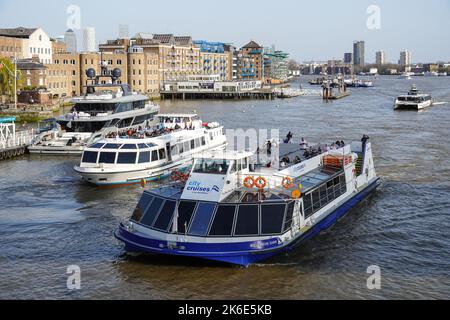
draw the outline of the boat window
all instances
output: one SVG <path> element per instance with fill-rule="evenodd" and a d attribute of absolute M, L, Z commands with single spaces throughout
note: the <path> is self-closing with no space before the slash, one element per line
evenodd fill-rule
<path fill-rule="evenodd" d="M 181 143 L 178 145 L 179 151 L 180 154 L 184 153 L 184 145 L 185 144 Z"/>
<path fill-rule="evenodd" d="M 176 145 L 172 146 L 171 147 L 171 154 L 172 156 L 176 156 L 178 153 L 178 146 Z"/>
<path fill-rule="evenodd" d="M 139 202 L 131 218 L 132 221 L 139 222 L 142 218 L 147 208 L 153 199 L 153 198 L 151 195 L 144 193 Z"/>
<path fill-rule="evenodd" d="M 159 149 L 158 155 L 159 153 L 159 158 L 160 160 L 164 160 L 166 157 L 166 153 L 165 149 Z"/>
<path fill-rule="evenodd" d="M 254 203 L 259 202 L 259 194 L 257 193 L 252 193 L 248 192 L 250 193 L 246 193 L 242 199 L 242 202 L 245 203 Z"/>
<path fill-rule="evenodd" d="M 240 205 L 238 210 L 238 214 L 235 231 L 235 236 L 250 236 L 259 234 L 259 221 L 258 223 L 259 215 L 259 205 Z"/>
<path fill-rule="evenodd" d="M 116 157 L 116 153 L 114 152 L 101 152 L 100 154 L 99 161 L 97 162 L 101 163 L 110 164 L 114 164 L 115 162 Z"/>
<path fill-rule="evenodd" d="M 234 173 L 238 172 L 237 171 L 237 166 L 236 161 L 233 161 L 233 163 L 232 167 L 230 171 L 231 174 Z"/>
<path fill-rule="evenodd" d="M 195 140 L 195 148 L 199 148 L 201 146 L 200 139 L 198 138 L 196 139 Z"/>
<path fill-rule="evenodd" d="M 239 159 L 235 161 L 238 163 L 238 168 L 237 166 L 238 170 L 238 171 L 242 171 L 242 161 L 243 160 Z"/>
<path fill-rule="evenodd" d="M 174 213 L 176 202 L 174 201 L 166 201 L 158 217 L 155 222 L 154 226 L 152 226 L 156 229 L 163 231 L 167 231 L 169 228 Z"/>
<path fill-rule="evenodd" d="M 89 148 L 100 149 L 106 144 L 103 143 L 98 143 L 94 144 L 90 146 L 89 147 Z"/>
<path fill-rule="evenodd" d="M 315 190 L 312 194 L 313 202 L 313 207 L 314 211 L 315 211 L 319 210 L 321 206 L 320 205 L 320 194 L 319 190 Z"/>
<path fill-rule="evenodd" d="M 129 118 L 121 120 L 120 125 L 119 123 L 119 128 L 124 128 L 129 127 L 133 124 L 132 123 L 133 118 Z"/>
<path fill-rule="evenodd" d="M 244 158 L 243 160 L 243 164 L 242 169 L 244 170 L 248 169 L 248 158 Z"/>
<path fill-rule="evenodd" d="M 290 202 L 287 206 L 286 217 L 284 222 L 283 233 L 284 233 L 290 229 L 291 229 L 292 225 L 292 222 L 295 205 L 295 202 Z"/>
<path fill-rule="evenodd" d="M 123 145 L 119 144 L 106 144 L 104 147 L 104 149 L 118 149 Z"/>
<path fill-rule="evenodd" d="M 312 195 L 310 194 L 308 194 L 303 197 L 303 201 L 304 209 L 305 219 L 309 217 L 313 214 L 312 203 Z"/>
<path fill-rule="evenodd" d="M 190 151 L 190 142 L 188 141 L 189 142 L 184 142 L 184 152 L 186 152 Z"/>
<path fill-rule="evenodd" d="M 134 144 L 127 144 L 123 145 L 121 149 L 124 150 L 124 149 L 129 150 L 133 150 L 137 149 L 136 145 Z"/>
<path fill-rule="evenodd" d="M 117 108 L 115 112 L 116 113 L 126 112 L 129 111 L 133 110 L 133 103 L 131 102 L 128 102 L 124 103 L 119 103 Z"/>
<path fill-rule="evenodd" d="M 190 141 L 190 147 L 192 149 L 190 150 L 195 149 L 195 140 L 194 139 Z"/>
<path fill-rule="evenodd" d="M 118 158 L 117 163 L 120 164 L 134 164 L 136 163 L 137 153 L 135 152 L 133 153 L 123 152 L 118 154 Z"/>
<path fill-rule="evenodd" d="M 150 153 L 149 151 L 147 152 L 140 152 L 139 157 L 139 163 L 147 163 L 151 162 L 150 159 Z"/>
<path fill-rule="evenodd" d="M 152 162 L 157 161 L 158 161 L 158 152 L 157 150 L 153 150 L 152 153 Z"/>
<path fill-rule="evenodd" d="M 156 216 L 158 214 L 161 207 L 164 201 L 164 199 L 155 197 L 154 201 L 151 204 L 148 209 L 144 214 L 144 216 L 140 222 L 140 223 L 149 227 L 151 227 L 152 226 Z"/>
<path fill-rule="evenodd" d="M 188 228 L 191 221 L 196 204 L 196 202 L 182 201 L 181 201 L 178 207 L 178 217 L 177 221 L 178 229 L 178 233 L 182 234 L 186 233 L 186 231 Z"/>
<path fill-rule="evenodd" d="M 320 194 L 321 207 L 326 206 L 328 203 L 327 190 L 326 185 L 322 185 L 319 190 Z"/>
<path fill-rule="evenodd" d="M 198 236 L 204 236 L 207 234 L 208 228 L 214 212 L 215 208 L 215 204 L 211 203 L 200 203 L 195 214 L 191 225 L 189 229 L 189 235 Z"/>
<path fill-rule="evenodd" d="M 205 146 L 206 144 L 206 140 L 204 136 L 203 138 L 202 136 L 201 141 L 202 146 Z"/>
<path fill-rule="evenodd" d="M 275 205 L 261 205 L 261 235 L 268 235 L 279 234 L 282 232 L 284 215 L 286 206 L 283 204 L 279 204 Z"/>
<path fill-rule="evenodd" d="M 197 161 L 194 169 L 194 173 L 215 174 L 225 175 L 228 171 L 229 166 L 231 162 L 223 159 L 202 159 Z"/>
<path fill-rule="evenodd" d="M 144 143 L 140 144 L 138 144 L 138 148 L 141 149 L 147 149 L 148 147 L 148 145 Z"/>
<path fill-rule="evenodd" d="M 143 116 L 139 116 L 135 117 L 134 121 L 133 122 L 133 126 L 136 125 L 138 125 L 144 123 L 147 119 L 147 115 L 141 115 Z"/>
<path fill-rule="evenodd" d="M 97 160 L 98 152 L 86 151 L 85 151 L 83 155 L 82 162 L 85 163 L 97 163 Z"/>
<path fill-rule="evenodd" d="M 230 205 L 219 205 L 212 225 L 209 234 L 211 236 L 232 236 L 232 231 L 235 213 L 236 206 Z"/>

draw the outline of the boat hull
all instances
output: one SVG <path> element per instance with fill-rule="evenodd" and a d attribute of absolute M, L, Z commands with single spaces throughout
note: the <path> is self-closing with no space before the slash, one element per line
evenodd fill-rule
<path fill-rule="evenodd" d="M 280 239 L 276 237 L 259 241 L 232 243 L 216 243 L 212 244 L 179 242 L 173 243 L 166 241 L 142 236 L 129 231 L 125 225 L 121 224 L 115 233 L 115 237 L 125 244 L 125 250 L 130 252 L 160 254 L 177 256 L 194 257 L 209 260 L 217 261 L 245 267 L 265 260 L 283 252 L 289 251 L 297 247 L 307 240 L 313 237 L 322 231 L 327 229 L 333 225 L 348 212 L 373 192 L 380 184 L 380 178 L 376 179 L 352 197 L 344 202 L 338 207 L 310 229 L 296 238 L 287 243 L 282 243 Z"/>
<path fill-rule="evenodd" d="M 405 104 L 397 101 L 395 104 L 395 109 L 398 110 L 421 110 L 432 106 L 432 101 L 426 101 L 421 103 L 413 104 Z"/>

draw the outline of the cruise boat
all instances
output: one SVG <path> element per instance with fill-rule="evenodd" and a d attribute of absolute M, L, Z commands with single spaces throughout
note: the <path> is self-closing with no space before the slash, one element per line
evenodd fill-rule
<path fill-rule="evenodd" d="M 406 72 L 401 74 L 400 74 L 399 78 L 398 76 L 399 79 L 412 80 L 412 76 L 415 74 L 410 72 Z"/>
<path fill-rule="evenodd" d="M 407 95 L 402 95 L 397 98 L 395 102 L 395 109 L 398 110 L 404 109 L 413 110 L 420 110 L 432 106 L 433 100 L 430 94 L 423 94 L 417 89 L 416 85 L 413 85 Z"/>
<path fill-rule="evenodd" d="M 130 87 L 126 84 L 118 83 L 121 73 L 119 68 L 109 72 L 106 67 L 102 67 L 102 74 L 96 77 L 94 69 L 89 69 L 86 73 L 93 83 L 86 86 L 86 95 L 73 99 L 74 106 L 70 113 L 61 116 L 56 119 L 58 128 L 40 133 L 33 141 L 32 145 L 28 147 L 30 154 L 68 155 L 81 155 L 86 145 L 98 139 L 112 131 L 119 129 L 146 127 L 154 124 L 160 108 L 148 102 L 148 97 L 131 91 Z M 110 83 L 106 83 L 106 79 L 110 79 Z"/>
<path fill-rule="evenodd" d="M 107 138 L 99 140 L 85 149 L 80 164 L 73 169 L 87 182 L 102 187 L 115 187 L 168 178 L 174 170 L 184 171 L 191 166 L 192 158 L 195 154 L 209 150 L 223 150 L 227 144 L 223 129 L 218 123 L 204 123 L 195 115 L 158 115 L 161 124 L 155 129 L 151 130 L 137 131 L 131 135 L 126 133 L 113 138 Z"/>
<path fill-rule="evenodd" d="M 381 182 L 375 171 L 371 144 L 368 138 L 361 142 L 325 152 L 308 159 L 302 157 L 304 151 L 300 147 L 297 154 L 301 161 L 281 169 L 271 168 L 257 163 L 259 155 L 248 152 L 209 152 L 196 157 L 187 182 L 176 183 L 144 192 L 131 218 L 122 221 L 115 233 L 116 238 L 123 242 L 127 252 L 160 254 L 184 257 L 194 257 L 234 264 L 246 267 L 295 248 L 311 237 L 330 227 L 378 187 Z"/>

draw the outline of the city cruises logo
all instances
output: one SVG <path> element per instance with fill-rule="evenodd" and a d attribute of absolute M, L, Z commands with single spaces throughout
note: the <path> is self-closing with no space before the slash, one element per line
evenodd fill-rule
<path fill-rule="evenodd" d="M 193 181 L 189 183 L 186 190 L 197 194 L 210 194 L 211 192 L 215 192 L 220 193 L 220 187 L 216 185 L 212 186 L 214 187 L 206 186 L 202 186 L 202 183 L 197 181 Z"/>

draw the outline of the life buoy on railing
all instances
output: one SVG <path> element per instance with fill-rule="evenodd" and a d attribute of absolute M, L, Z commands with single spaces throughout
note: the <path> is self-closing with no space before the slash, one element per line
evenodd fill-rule
<path fill-rule="evenodd" d="M 258 177 L 255 181 L 255 182 L 254 186 L 259 189 L 264 189 L 267 185 L 267 180 L 263 177 L 262 176 Z"/>
<path fill-rule="evenodd" d="M 286 189 L 290 189 L 294 186 L 292 178 L 288 177 L 284 177 L 282 181 L 282 186 Z"/>
<path fill-rule="evenodd" d="M 244 186 L 249 189 L 254 187 L 255 185 L 255 181 L 253 177 L 249 176 L 244 179 Z"/>

